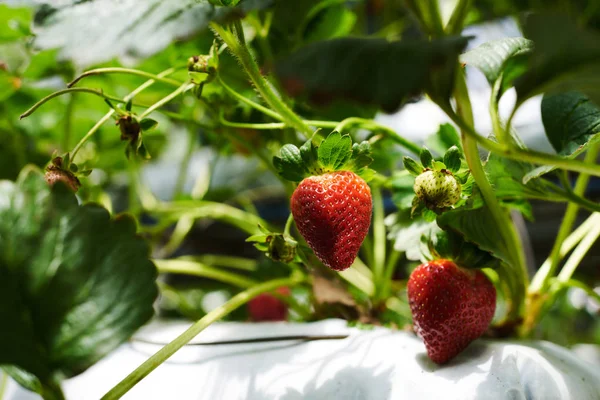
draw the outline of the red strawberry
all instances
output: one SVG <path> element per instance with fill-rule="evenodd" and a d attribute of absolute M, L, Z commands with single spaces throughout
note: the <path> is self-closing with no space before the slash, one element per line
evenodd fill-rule
<path fill-rule="evenodd" d="M 471 342 L 481 336 L 487 329 L 494 315 L 496 303 L 496 292 L 494 286 L 480 270 L 469 270 L 461 268 L 449 260 L 436 260 L 418 266 L 412 273 L 409 279 L 407 288 L 409 302 L 417 334 L 423 338 L 430 359 L 439 364 L 445 363 L 454 357 L 467 347 Z"/>
<path fill-rule="evenodd" d="M 354 173 L 349 171 L 336 171 L 320 175 L 308 177 L 301 182 L 294 192 L 291 199 L 291 210 L 298 229 L 318 258 L 326 265 L 335 270 L 341 271 L 349 268 L 355 259 L 361 245 L 368 232 L 371 220 L 372 202 L 370 188 L 364 180 Z"/>
<path fill-rule="evenodd" d="M 248 302 L 248 310 L 251 320 L 256 322 L 267 321 L 283 321 L 287 320 L 288 311 L 287 306 L 283 301 L 271 294 L 267 293 L 264 293 L 257 296 Z M 275 291 L 282 296 L 290 296 L 290 291 L 288 287 L 281 287 Z"/>

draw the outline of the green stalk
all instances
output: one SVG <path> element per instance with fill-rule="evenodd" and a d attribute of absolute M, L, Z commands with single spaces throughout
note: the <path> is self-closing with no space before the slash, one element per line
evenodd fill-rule
<path fill-rule="evenodd" d="M 1 377 L 0 378 L 0 400 L 3 400 L 8 384 L 8 374 L 5 373 L 0 370 Z"/>
<path fill-rule="evenodd" d="M 262 75 L 254 57 L 251 54 L 242 36 L 241 30 L 239 26 L 233 28 L 237 35 L 237 40 L 232 34 L 216 23 L 211 23 L 211 27 L 221 38 L 225 42 L 229 49 L 240 62 L 246 73 L 263 99 L 274 111 L 278 113 L 287 124 L 303 134 L 308 138 L 312 137 L 313 132 L 311 128 L 303 122 L 301 118 L 293 112 L 275 91 L 271 83 Z"/>
<path fill-rule="evenodd" d="M 372 120 L 354 117 L 350 117 L 340 122 L 334 129 L 335 130 L 341 133 L 350 126 L 354 125 L 358 125 L 366 129 L 380 131 L 385 134 L 386 137 L 413 153 L 419 155 L 421 151 L 421 147 L 415 143 L 406 139 L 390 128 L 384 125 L 378 123 Z"/>
<path fill-rule="evenodd" d="M 195 149 L 196 139 L 196 132 L 188 127 L 186 131 L 188 137 L 186 150 L 184 156 L 181 160 L 179 167 L 178 174 L 175 185 L 173 193 L 173 198 L 176 198 L 183 193 L 184 188 L 186 179 L 188 174 L 188 170 L 191 158 Z"/>
<path fill-rule="evenodd" d="M 160 274 L 161 273 L 182 274 L 207 278 L 230 284 L 243 289 L 249 288 L 257 284 L 257 281 L 251 279 L 239 274 L 221 270 L 221 269 L 212 267 L 196 261 L 181 259 L 171 259 L 167 260 L 153 260 Z"/>
<path fill-rule="evenodd" d="M 104 94 L 102 90 L 89 88 L 69 88 L 57 91 L 46 96 L 33 105 L 33 106 L 22 114 L 21 113 L 20 119 L 26 118 L 30 115 L 45 103 L 54 98 L 66 94 L 80 92 L 93 94 L 104 99 L 120 103 L 124 102 L 119 98 L 114 96 Z"/>
<path fill-rule="evenodd" d="M 385 270 L 383 280 L 378 298 L 381 299 L 385 299 L 389 297 L 391 293 L 391 286 L 392 280 L 396 265 L 402 253 L 392 249 L 388 258 L 386 262 Z"/>
<path fill-rule="evenodd" d="M 538 293 L 543 291 L 548 285 L 548 281 L 555 273 L 562 258 L 560 255 L 562 245 L 572 229 L 580 206 L 576 203 L 569 203 L 565 212 L 550 255 L 551 263 L 547 268 L 540 268 L 534 277 L 529 288 L 529 293 Z M 578 196 L 582 196 L 588 184 L 590 177 L 586 174 L 580 174 L 577 179 L 572 193 Z M 597 156 L 600 149 L 600 144 L 595 144 L 590 147 L 587 152 L 585 157 L 584 162 L 595 162 Z"/>
<path fill-rule="evenodd" d="M 502 209 L 488 180 L 482 165 L 476 141 L 461 128 L 462 141 L 466 159 L 473 177 L 494 220 L 494 225 L 499 231 L 511 257 L 510 274 L 514 276 L 518 286 L 511 294 L 513 306 L 509 318 L 517 318 L 521 311 L 528 279 L 523 251 L 515 229 L 508 213 Z M 474 123 L 470 101 L 465 80 L 463 74 L 458 74 L 455 92 L 455 96 L 457 107 L 457 112 L 466 125 L 472 127 Z"/>
<path fill-rule="evenodd" d="M 259 217 L 223 203 L 203 201 L 183 201 L 181 202 L 176 202 L 163 205 L 148 210 L 149 213 L 161 215 L 167 214 L 168 224 L 184 215 L 197 219 L 204 218 L 209 218 L 222 221 L 238 228 L 250 234 L 255 234 L 259 232 L 258 225 L 268 226 L 268 224 Z"/>
<path fill-rule="evenodd" d="M 75 105 L 76 96 L 73 92 L 69 98 L 65 112 L 64 123 L 64 132 L 61 149 L 65 152 L 70 148 L 70 143 L 72 135 L 73 127 L 73 112 Z"/>
<path fill-rule="evenodd" d="M 80 149 L 86 142 L 105 122 L 109 120 L 111 116 L 115 113 L 115 109 L 111 109 L 108 113 L 92 127 L 77 144 L 73 150 L 71 156 L 71 160 L 75 160 L 75 156 Z M 127 102 L 132 99 L 138 94 L 156 82 L 154 79 L 150 79 L 141 85 L 133 91 L 128 95 L 123 98 L 122 102 Z M 158 79 L 163 77 L 171 74 L 177 70 L 176 68 L 170 68 L 163 71 L 157 75 Z M 70 90 L 78 89 L 74 88 Z"/>
<path fill-rule="evenodd" d="M 600 235 L 600 224 L 597 224 L 592 228 L 575 249 L 561 270 L 558 276 L 558 280 L 562 282 L 566 282 L 570 280 L 579 265 L 587 253 L 589 251 Z"/>
<path fill-rule="evenodd" d="M 283 121 L 283 118 L 277 113 L 243 96 L 237 92 L 225 83 L 219 75 L 217 75 L 217 79 L 226 92 L 239 101 L 246 104 L 267 115 L 279 121 Z"/>
<path fill-rule="evenodd" d="M 506 146 L 490 140 L 480 135 L 459 116 L 452 109 L 449 104 L 437 103 L 442 109 L 461 130 L 461 132 L 476 141 L 486 149 L 492 152 L 503 156 L 507 158 L 544 165 L 550 165 L 572 171 L 589 174 L 595 176 L 600 176 L 600 164 L 593 163 L 589 163 L 563 157 L 535 151 L 523 149 L 513 146 Z M 508 121 L 506 131 L 509 131 L 510 120 Z"/>
<path fill-rule="evenodd" d="M 120 398 L 155 369 L 180 349 L 192 340 L 200 333 L 212 323 L 221 319 L 253 298 L 263 293 L 271 291 L 283 286 L 293 286 L 302 282 L 304 277 L 290 277 L 292 278 L 279 279 L 266 282 L 252 287 L 238 294 L 221 306 L 215 309 L 202 318 L 171 342 L 158 351 L 125 378 L 102 397 L 102 400 L 112 400 Z"/>
<path fill-rule="evenodd" d="M 147 78 L 157 82 L 168 84 L 174 86 L 178 86 L 182 83 L 174 79 L 166 78 L 160 74 L 157 75 L 143 71 L 139 70 L 124 68 L 116 67 L 111 68 L 101 68 L 87 71 L 76 78 L 66 86 L 70 88 L 78 82 L 84 78 L 95 75 L 108 74 L 118 73 L 125 74 L 134 75 Z"/>
<path fill-rule="evenodd" d="M 375 286 L 375 293 L 379 293 L 383 282 L 383 277 L 385 269 L 386 245 L 386 235 L 384 221 L 384 206 L 380 188 L 376 187 L 372 187 L 373 209 L 373 238 L 374 242 L 373 249 L 373 263 L 372 267 L 373 271 L 373 279 Z"/>
<path fill-rule="evenodd" d="M 138 116 L 140 120 L 152 113 L 152 112 L 166 104 L 182 93 L 189 89 L 193 88 L 194 84 L 187 82 L 180 86 L 174 91 L 149 107 L 143 113 Z"/>
<path fill-rule="evenodd" d="M 204 254 L 196 256 L 183 256 L 179 259 L 192 260 L 196 260 L 204 264 L 215 267 L 215 266 L 248 271 L 255 271 L 258 263 L 257 260 L 240 257 L 217 254 Z"/>

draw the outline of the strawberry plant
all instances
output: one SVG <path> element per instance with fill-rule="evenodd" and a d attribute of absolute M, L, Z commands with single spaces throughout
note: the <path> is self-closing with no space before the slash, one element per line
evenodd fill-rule
<path fill-rule="evenodd" d="M 448 363 L 478 338 L 547 339 L 565 345 L 600 341 L 599 313 L 574 307 L 567 299 L 577 289 L 592 304 L 600 303 L 597 257 L 600 215 L 598 184 L 600 141 L 600 7 L 585 1 L 562 2 L 476 1 L 438 1 L 210 0 L 111 2 L 10 2 L 0 6 L 0 288 L 0 366 L 15 382 L 47 399 L 64 399 L 61 381 L 81 373 L 132 337 L 154 315 L 193 319 L 191 326 L 107 391 L 103 399 L 118 399 L 216 320 L 308 322 L 341 317 L 353 323 L 411 330 L 424 340 L 423 350 L 435 364 Z M 413 103 L 428 104 L 434 111 L 414 123 L 436 121 L 435 113 L 445 116 L 428 135 L 413 135 L 384 122 L 411 115 Z M 564 205 L 552 242 L 532 256 L 524 219 L 532 233 L 544 231 L 547 207 Z M 515 25 L 522 35 L 479 42 L 469 29 L 501 17 Z M 533 105 L 542 118 L 536 127 L 548 146 L 532 148 L 518 118 Z M 471 88 L 473 75 L 485 82 L 485 100 Z M 586 314 L 586 329 L 573 330 L 575 316 Z M 218 305 L 208 306 L 215 294 L 224 298 Z"/>

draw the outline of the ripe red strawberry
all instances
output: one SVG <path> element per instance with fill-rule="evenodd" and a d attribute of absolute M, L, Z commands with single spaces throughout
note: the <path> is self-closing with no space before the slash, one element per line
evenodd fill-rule
<path fill-rule="evenodd" d="M 283 301 L 269 293 L 264 293 L 257 296 L 248 302 L 248 310 L 251 320 L 256 322 L 267 321 L 283 321 L 287 320 L 288 310 L 287 306 Z M 281 287 L 275 291 L 282 296 L 290 296 L 290 291 L 288 287 Z"/>
<path fill-rule="evenodd" d="M 423 338 L 430 359 L 439 364 L 445 363 L 454 357 L 467 347 L 471 342 L 481 336 L 487 329 L 494 315 L 496 303 L 496 292 L 494 286 L 480 270 L 469 270 L 461 268 L 449 260 L 436 260 L 421 265 L 414 270 L 409 279 L 407 288 L 409 302 L 417 334 Z"/>
<path fill-rule="evenodd" d="M 354 261 L 361 245 L 368 232 L 371 220 L 372 206 L 372 199 L 370 189 L 366 182 L 352 171 L 336 171 L 320 175 L 308 177 L 301 182 L 293 194 L 291 200 L 291 210 L 298 229 L 301 234 L 320 260 L 329 267 L 335 270 L 341 271 L 349 268 Z"/>

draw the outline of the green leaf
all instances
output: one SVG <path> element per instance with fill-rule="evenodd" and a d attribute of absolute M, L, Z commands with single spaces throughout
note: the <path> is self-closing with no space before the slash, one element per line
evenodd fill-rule
<path fill-rule="evenodd" d="M 373 162 L 371 147 L 370 143 L 368 141 L 364 141 L 360 143 L 354 143 L 352 146 L 352 150 L 351 159 L 347 166 L 350 169 L 358 173 L 362 171 Z"/>
<path fill-rule="evenodd" d="M 257 234 L 251 236 L 246 239 L 246 242 L 267 243 L 267 238 L 271 235 L 263 234 Z"/>
<path fill-rule="evenodd" d="M 524 176 L 534 169 L 534 165 L 526 162 L 506 159 L 496 154 L 490 154 L 489 158 L 484 167 L 487 176 L 494 189 L 495 194 L 503 204 L 516 209 L 524 213 L 528 218 L 532 218 L 529 205 L 525 200 L 528 199 L 546 199 L 549 201 L 556 201 L 559 194 L 553 191 L 539 179 L 534 179 L 524 182 Z"/>
<path fill-rule="evenodd" d="M 433 166 L 433 157 L 430 151 L 425 147 L 424 146 L 420 153 L 420 161 L 424 168 L 432 168 Z"/>
<path fill-rule="evenodd" d="M 273 158 L 273 164 L 280 175 L 287 180 L 298 182 L 304 179 L 306 172 L 307 172 L 299 149 L 295 145 L 287 144 L 280 149 L 280 155 Z"/>
<path fill-rule="evenodd" d="M 439 231 L 428 237 L 423 235 L 422 240 L 426 246 L 431 260 L 438 259 L 448 259 L 453 261 L 461 267 L 470 269 L 493 268 L 497 268 L 501 260 L 493 256 L 490 252 L 482 250 L 475 244 L 465 241 L 462 236 L 452 232 L 443 231 Z"/>
<path fill-rule="evenodd" d="M 518 98 L 518 104 L 522 104 L 526 99 L 540 93 L 562 92 L 566 91 L 577 90 L 584 92 L 595 104 L 600 104 L 600 81 L 598 80 L 600 67 L 600 35 L 597 31 L 584 30 L 563 15 L 551 14 L 530 14 L 526 19 L 524 25 L 524 34 L 535 42 L 535 49 L 531 55 L 528 71 L 515 81 Z"/>
<path fill-rule="evenodd" d="M 469 39 L 460 37 L 431 40 L 409 40 L 389 42 L 383 39 L 357 38 L 343 38 L 313 43 L 300 49 L 276 65 L 276 71 L 288 92 L 293 95 L 298 95 L 304 92 L 314 101 L 326 102 L 338 99 L 348 99 L 362 103 L 378 105 L 385 111 L 394 111 L 407 99 L 433 87 L 433 72 L 446 76 L 447 84 L 451 87 L 458 56 Z M 443 82 L 436 82 L 436 88 Z"/>
<path fill-rule="evenodd" d="M 419 164 L 414 160 L 408 156 L 404 156 L 403 159 L 403 163 L 406 170 L 412 175 L 416 176 L 420 175 L 423 171 L 423 166 Z"/>
<path fill-rule="evenodd" d="M 314 145 L 312 140 L 308 139 L 300 148 L 300 154 L 305 166 L 309 166 L 314 165 L 318 162 L 318 148 Z"/>
<path fill-rule="evenodd" d="M 125 341 L 153 316 L 153 302 L 157 295 L 156 269 L 149 259 L 149 248 L 145 241 L 136 235 L 136 223 L 132 218 L 123 216 L 112 219 L 106 210 L 96 205 L 79 205 L 75 196 L 63 184 L 57 184 L 51 192 L 41 173 L 30 170 L 22 173 L 17 183 L 0 181 L 0 304 L 0 319 L 7 329 L 0 329 L 0 364 L 18 367 L 11 375 L 22 375 L 20 381 L 30 388 L 35 387 L 35 380 L 28 378 L 26 372 L 34 375 L 48 389 L 61 377 L 71 377 L 82 372 Z"/>
<path fill-rule="evenodd" d="M 442 229 L 451 231 L 459 234 L 463 236 L 464 240 L 476 244 L 480 249 L 488 252 L 509 264 L 511 264 L 510 252 L 507 248 L 500 234 L 499 230 L 493 227 L 489 222 L 494 220 L 492 214 L 486 206 L 475 209 L 460 209 L 447 212 L 437 217 L 437 223 Z"/>
<path fill-rule="evenodd" d="M 29 27 L 32 19 L 32 9 L 27 7 L 19 8 L 13 8 L 3 4 L 0 4 L 0 43 L 8 43 L 27 36 L 31 34 Z"/>
<path fill-rule="evenodd" d="M 453 125 L 447 123 L 440 125 L 437 133 L 428 137 L 425 141 L 425 144 L 435 152 L 440 155 L 444 154 L 447 150 L 453 146 L 455 146 L 460 150 L 461 154 L 463 153 L 461 141 L 460 136 L 456 130 Z"/>
<path fill-rule="evenodd" d="M 352 155 L 352 141 L 349 135 L 342 135 L 338 132 L 334 131 L 328 135 L 328 137 L 322 142 L 318 148 L 318 161 L 325 167 L 329 167 L 336 171 L 345 165 Z"/>
<path fill-rule="evenodd" d="M 456 146 L 452 146 L 444 155 L 444 164 L 446 165 L 447 169 L 454 173 L 458 172 L 461 166 L 461 157 L 460 150 Z"/>
<path fill-rule="evenodd" d="M 150 118 L 145 118 L 140 121 L 140 126 L 142 130 L 142 131 L 146 132 L 151 130 L 155 128 L 158 124 L 158 122 Z"/>
<path fill-rule="evenodd" d="M 103 0 L 65 0 L 58 2 L 45 2 L 44 6 L 39 8 L 34 18 L 33 30 L 36 35 L 34 43 L 37 48 L 45 49 L 60 48 L 59 59 L 72 61 L 79 66 L 88 66 L 111 60 L 117 57 L 147 57 L 161 51 L 177 39 L 189 37 L 207 28 L 210 21 L 237 18 L 255 9 L 261 9 L 270 5 L 273 0 L 245 0 L 235 8 L 230 6 L 237 4 L 239 0 L 220 0 L 216 5 L 204 0 L 182 0 L 178 1 L 146 0 L 142 2 L 116 1 L 108 4 Z M 92 25 L 86 21 L 95 21 Z"/>
<path fill-rule="evenodd" d="M 547 95 L 543 97 L 541 108 L 542 112 L 542 119 L 547 137 L 554 148 L 560 155 L 570 155 L 574 153 L 600 133 L 600 107 L 590 101 L 588 97 L 583 94 L 576 92 L 561 93 L 563 94 Z"/>
<path fill-rule="evenodd" d="M 504 71 L 508 60 L 513 57 L 523 54 L 527 54 L 532 51 L 534 46 L 532 41 L 521 37 L 512 37 L 492 41 L 485 43 L 474 49 L 461 55 L 460 62 L 477 68 L 482 71 L 489 83 L 492 87 L 498 78 L 499 79 Z"/>
<path fill-rule="evenodd" d="M 357 18 L 354 12 L 347 7 L 346 0 L 330 0 L 321 2 L 315 5 L 309 12 L 306 23 L 300 29 L 305 42 L 310 42 L 335 38 L 345 36 L 351 32 L 356 22 Z"/>
<path fill-rule="evenodd" d="M 423 235 L 427 237 L 440 230 L 435 221 L 427 221 L 423 218 L 419 217 L 415 219 L 411 218 L 411 212 L 409 208 L 390 215 L 385 219 L 385 223 L 388 229 L 388 239 L 394 243 L 394 248 L 396 251 L 405 252 L 407 259 L 415 261 L 424 260 L 420 243 Z"/>

